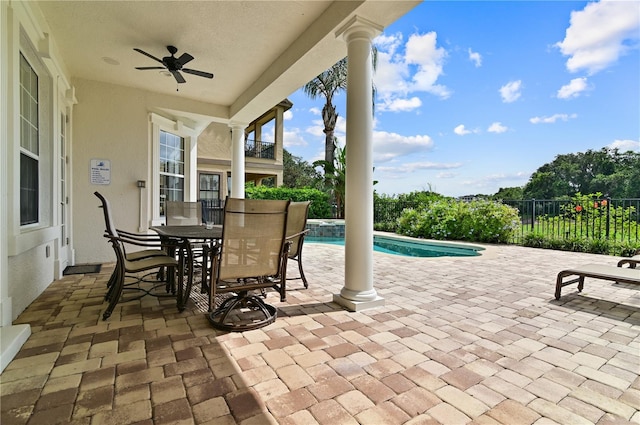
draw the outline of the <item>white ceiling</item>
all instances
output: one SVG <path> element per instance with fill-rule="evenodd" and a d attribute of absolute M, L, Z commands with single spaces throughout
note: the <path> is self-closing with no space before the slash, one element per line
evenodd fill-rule
<path fill-rule="evenodd" d="M 416 5 L 418 1 L 370 1 L 42 1 L 38 3 L 71 78 L 90 79 L 198 100 L 211 105 L 211 115 L 220 120 L 230 119 L 249 122 L 285 98 L 321 72 L 346 55 L 346 43 L 336 37 L 336 31 L 355 14 L 383 26 L 389 25 Z M 178 47 L 177 58 L 186 51 L 196 58 L 185 67 L 214 73 L 213 80 L 182 73 L 187 83 L 178 85 L 172 76 L 167 77 L 156 70 L 136 70 L 135 67 L 161 65 L 132 49 L 139 48 L 159 58 L 168 56 L 167 45 Z"/>

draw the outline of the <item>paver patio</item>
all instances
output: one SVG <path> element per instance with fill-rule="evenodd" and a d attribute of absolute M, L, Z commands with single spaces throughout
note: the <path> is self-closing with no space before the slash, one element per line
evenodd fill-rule
<path fill-rule="evenodd" d="M 287 303 L 271 292 L 266 300 L 279 308 L 277 321 L 268 327 L 243 333 L 222 334 L 209 326 L 200 304 L 191 302 L 183 313 L 177 313 L 174 300 L 149 297 L 119 305 L 107 321 L 100 320 L 106 283 L 113 265 L 104 265 L 100 274 L 72 275 L 53 283 L 15 322 L 32 324 L 32 335 L 0 377 L 2 424 L 244 424 L 523 424 L 640 423 L 640 287 L 587 279 L 582 295 L 572 287 L 565 288 L 560 302 L 553 298 L 556 273 L 561 269 L 588 263 L 616 264 L 616 257 L 492 245 L 482 257 L 421 259 L 374 253 L 375 290 L 385 299 L 386 306 L 351 314 L 330 301 L 341 290 L 344 278 L 344 248 L 320 244 L 306 244 L 303 258 L 310 289 L 304 290 L 300 281 L 290 281 Z"/>

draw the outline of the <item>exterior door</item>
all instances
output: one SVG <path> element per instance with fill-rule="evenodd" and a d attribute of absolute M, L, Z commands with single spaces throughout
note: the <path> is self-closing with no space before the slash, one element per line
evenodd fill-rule
<path fill-rule="evenodd" d="M 58 165 L 59 169 L 58 194 L 57 198 L 58 202 L 58 223 L 60 231 L 58 257 L 59 271 L 58 275 L 62 275 L 62 273 L 67 266 L 73 264 L 70 229 L 71 228 L 70 217 L 70 190 L 69 165 L 68 151 L 69 147 L 69 119 L 66 112 L 61 112 L 60 116 L 58 141 L 59 163 Z"/>

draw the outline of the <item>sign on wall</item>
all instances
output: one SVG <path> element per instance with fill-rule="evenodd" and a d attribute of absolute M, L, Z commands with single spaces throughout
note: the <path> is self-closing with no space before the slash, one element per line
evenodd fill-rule
<path fill-rule="evenodd" d="M 100 185 L 110 185 L 111 167 L 110 160 L 100 159 L 92 159 L 90 163 L 90 176 L 91 184 Z"/>

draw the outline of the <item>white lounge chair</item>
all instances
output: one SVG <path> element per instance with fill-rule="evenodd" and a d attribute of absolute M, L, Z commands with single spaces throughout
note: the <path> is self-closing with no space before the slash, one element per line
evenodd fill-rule
<path fill-rule="evenodd" d="M 584 281 L 585 277 L 607 280 L 616 282 L 640 284 L 640 269 L 633 267 L 630 263 L 630 267 L 622 267 L 619 262 L 619 267 L 610 265 L 590 264 L 571 269 L 564 270 L 558 273 L 557 278 L 555 294 L 555 298 L 559 299 L 561 295 L 561 289 L 566 286 L 574 283 L 578 283 L 577 289 L 580 293 L 584 286 Z M 566 281 L 564 279 L 571 276 L 578 276 Z"/>

